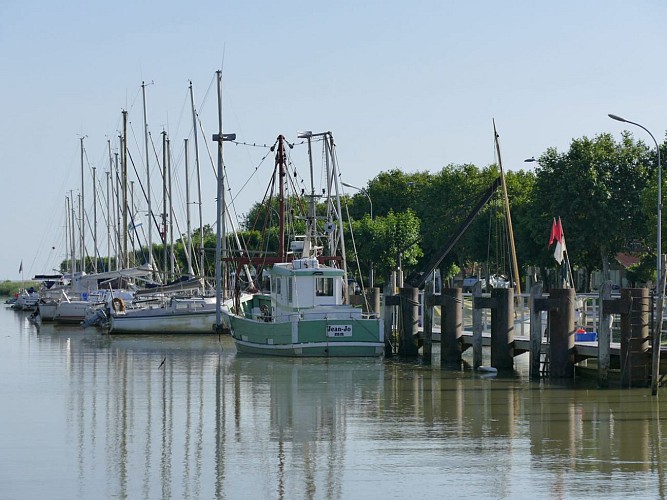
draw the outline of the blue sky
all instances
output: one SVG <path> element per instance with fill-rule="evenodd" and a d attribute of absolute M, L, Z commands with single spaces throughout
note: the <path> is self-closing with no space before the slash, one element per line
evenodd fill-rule
<path fill-rule="evenodd" d="M 572 139 L 611 131 L 617 138 L 625 127 L 607 117 L 611 112 L 645 125 L 661 141 L 667 128 L 664 57 L 667 35 L 661 23 L 667 16 L 667 3 L 658 0 L 620 1 L 503 2 L 487 1 L 347 1 L 321 2 L 215 1 L 177 2 L 4 0 L 0 5 L 1 81 L 0 162 L 3 174 L 1 194 L 5 210 L 1 225 L 6 238 L 0 249 L 0 279 L 21 279 L 18 269 L 22 260 L 25 278 L 51 270 L 64 258 L 65 195 L 80 192 L 79 137 L 85 136 L 87 176 L 95 166 L 99 180 L 108 168 L 107 140 L 116 141 L 121 125 L 121 110 L 127 109 L 130 122 L 130 151 L 141 170 L 143 163 L 142 81 L 154 82 L 147 86 L 148 125 L 157 149 L 164 129 L 175 148 L 175 175 L 183 177 L 182 141 L 191 135 L 188 83 L 192 84 L 206 136 L 199 139 L 215 151 L 210 135 L 217 131 L 215 70 L 223 68 L 224 129 L 247 143 L 271 144 L 279 133 L 294 141 L 297 130 L 333 131 L 344 182 L 361 187 L 384 170 L 436 171 L 449 163 L 487 165 L 495 161 L 491 120 L 495 119 L 506 169 L 532 169 L 523 159 L 541 154 L 548 146 L 566 150 Z M 267 151 L 263 148 L 226 147 L 225 157 L 231 190 L 240 189 Z M 202 162 L 204 220 L 214 224 L 215 192 L 212 165 Z M 236 211 L 245 212 L 264 192 L 265 180 L 256 175 L 236 200 Z M 154 203 L 162 197 L 156 171 L 152 173 Z M 92 212 L 92 187 L 86 187 L 86 211 Z M 641 129 L 630 129 L 638 138 L 651 142 Z"/>

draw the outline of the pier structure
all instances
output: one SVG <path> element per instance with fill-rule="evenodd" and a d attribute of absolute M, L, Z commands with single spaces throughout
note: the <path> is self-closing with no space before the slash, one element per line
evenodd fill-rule
<path fill-rule="evenodd" d="M 598 315 L 598 332 L 582 330 L 577 306 L 578 300 L 573 289 L 552 289 L 545 295 L 539 283 L 532 287 L 529 300 L 529 337 L 516 332 L 514 289 L 494 288 L 490 294 L 482 294 L 478 286 L 472 293 L 472 331 L 464 329 L 463 313 L 463 296 L 461 288 L 447 288 L 437 295 L 428 286 L 421 299 L 416 288 L 400 288 L 398 295 L 384 295 L 385 336 L 388 342 L 387 355 L 396 354 L 405 358 L 417 358 L 421 354 L 424 364 L 432 364 L 432 341 L 440 341 L 440 365 L 445 368 L 460 368 L 463 354 L 468 348 L 473 348 L 473 370 L 482 366 L 482 346 L 489 347 L 491 352 L 491 366 L 500 372 L 514 370 L 514 357 L 529 352 L 530 378 L 548 377 L 554 379 L 574 378 L 578 372 L 592 371 L 585 361 L 593 358 L 598 384 L 601 388 L 608 387 L 611 379 L 618 379 L 619 384 L 626 387 L 651 385 L 652 365 L 651 337 L 649 333 L 651 302 L 648 290 L 643 288 L 622 289 L 619 296 L 612 297 L 610 284 L 605 284 L 600 290 Z M 612 342 L 611 327 L 613 320 L 619 318 L 620 331 L 617 342 Z M 490 332 L 483 332 L 482 315 L 490 309 Z M 434 307 L 440 305 L 439 331 Z M 397 321 L 392 320 L 392 313 L 399 317 Z"/>

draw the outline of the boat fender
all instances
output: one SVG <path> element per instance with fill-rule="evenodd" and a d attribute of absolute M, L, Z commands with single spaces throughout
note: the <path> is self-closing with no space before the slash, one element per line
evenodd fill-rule
<path fill-rule="evenodd" d="M 115 312 L 124 312 L 126 309 L 125 303 L 124 303 L 123 299 L 119 297 L 115 297 L 112 301 L 112 307 Z"/>

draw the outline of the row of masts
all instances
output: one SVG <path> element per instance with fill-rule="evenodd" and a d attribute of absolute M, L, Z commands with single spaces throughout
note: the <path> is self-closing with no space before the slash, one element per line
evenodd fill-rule
<path fill-rule="evenodd" d="M 176 261 L 174 255 L 174 213 L 172 198 L 171 142 L 166 131 L 162 132 L 162 209 L 160 224 L 153 211 L 150 153 L 151 144 L 146 103 L 146 82 L 141 82 L 142 93 L 144 137 L 145 185 L 141 187 L 147 206 L 148 230 L 143 236 L 146 242 L 147 253 L 140 262 L 136 262 L 130 249 L 143 251 L 138 230 L 143 225 L 136 220 L 137 207 L 135 203 L 134 181 L 128 181 L 128 158 L 127 139 L 128 112 L 122 110 L 122 131 L 118 137 L 118 150 L 113 152 L 111 139 L 107 141 L 109 167 L 106 176 L 105 207 L 102 211 L 107 227 L 106 265 L 102 265 L 98 235 L 98 191 L 105 192 L 98 184 L 96 168 L 92 166 L 92 223 L 90 223 L 86 209 L 86 150 L 84 144 L 85 136 L 80 137 L 80 156 L 81 190 L 76 201 L 72 189 L 66 197 L 66 254 L 70 260 L 70 270 L 72 274 L 91 270 L 95 273 L 110 270 L 111 262 L 115 258 L 115 270 L 141 265 L 147 265 L 156 270 L 153 248 L 154 237 L 153 228 L 158 229 L 163 247 L 162 260 L 163 268 L 155 277 L 158 281 L 167 282 L 177 274 Z M 193 88 L 190 81 L 189 89 L 192 117 L 198 202 L 199 230 L 199 246 L 196 257 L 193 246 L 191 218 L 189 140 L 184 138 L 185 163 L 186 229 L 185 250 L 188 276 L 204 275 L 204 234 L 201 177 L 198 146 L 198 116 L 195 104 Z M 92 234 L 93 257 L 87 267 L 88 251 L 86 236 L 89 230 Z"/>

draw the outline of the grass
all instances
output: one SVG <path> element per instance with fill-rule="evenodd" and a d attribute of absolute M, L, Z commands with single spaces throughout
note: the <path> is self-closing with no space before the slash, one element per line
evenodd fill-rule
<path fill-rule="evenodd" d="M 28 288 L 32 286 L 36 289 L 40 288 L 39 287 L 40 283 L 36 281 L 12 281 L 8 280 L 0 282 L 0 296 L 6 297 L 10 296 L 14 296 L 22 288 Z"/>

